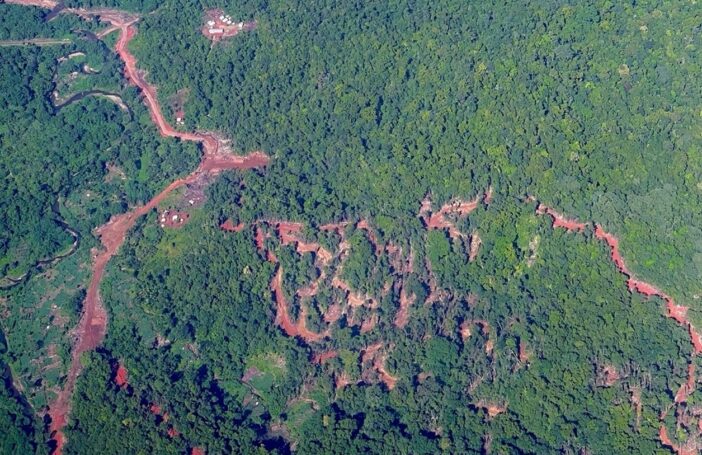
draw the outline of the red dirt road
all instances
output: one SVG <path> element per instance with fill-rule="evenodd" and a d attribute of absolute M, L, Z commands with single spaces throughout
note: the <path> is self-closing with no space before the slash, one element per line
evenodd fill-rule
<path fill-rule="evenodd" d="M 232 220 L 228 218 L 225 222 L 220 225 L 220 228 L 225 231 L 230 232 L 240 232 L 246 227 L 244 223 L 240 223 L 236 225 L 234 225 Z"/>
<path fill-rule="evenodd" d="M 93 255 L 92 275 L 83 307 L 83 313 L 74 333 L 75 338 L 70 365 L 64 386 L 48 410 L 51 418 L 50 430 L 56 448 L 54 454 L 61 454 L 65 439 L 62 430 L 65 426 L 70 409 L 70 403 L 76 381 L 82 369 L 80 358 L 83 353 L 93 350 L 102 343 L 107 327 L 107 314 L 99 294 L 99 288 L 107 263 L 117 252 L 124 241 L 127 233 L 137 219 L 158 206 L 170 192 L 182 186 L 193 183 L 208 175 L 215 175 L 225 170 L 236 169 L 250 169 L 266 166 L 269 162 L 268 156 L 261 152 L 255 152 L 245 156 L 236 156 L 220 151 L 219 140 L 211 133 L 184 133 L 176 131 L 163 117 L 154 87 L 149 85 L 136 67 L 136 58 L 128 51 L 128 44 L 136 33 L 133 16 L 113 10 L 63 10 L 83 17 L 96 16 L 121 30 L 115 50 L 125 64 L 127 78 L 141 90 L 152 118 L 162 136 L 178 138 L 185 141 L 193 141 L 202 144 L 204 153 L 200 165 L 188 176 L 174 181 L 147 203 L 123 214 L 113 216 L 110 221 L 96 230 L 104 249 Z M 11 0 L 12 3 L 52 8 L 58 4 L 45 0 Z"/>
<path fill-rule="evenodd" d="M 271 288 L 275 296 L 276 304 L 276 316 L 275 320 L 276 324 L 280 326 L 287 335 L 293 337 L 297 336 L 308 342 L 318 342 L 331 335 L 329 329 L 323 333 L 317 333 L 310 330 L 306 327 L 306 320 L 307 311 L 304 305 L 301 306 L 297 324 L 293 323 L 288 312 L 288 304 L 285 298 L 282 288 L 282 267 L 279 266 L 276 274 L 271 282 Z"/>
<path fill-rule="evenodd" d="M 630 292 L 634 292 L 646 296 L 656 296 L 666 301 L 666 315 L 688 330 L 692 347 L 692 357 L 702 354 L 702 336 L 687 317 L 688 307 L 676 304 L 672 297 L 660 290 L 653 284 L 637 279 L 627 267 L 619 248 L 619 239 L 613 234 L 604 230 L 602 226 L 594 223 L 594 232 L 595 238 L 606 243 L 610 250 L 610 257 L 619 272 L 627 277 L 627 285 Z M 661 425 L 659 433 L 661 444 L 670 448 L 679 455 L 698 453 L 697 446 L 698 442 L 695 436 L 690 437 L 683 445 L 676 444 L 670 439 L 666 427 Z M 696 380 L 694 364 L 691 362 L 688 367 L 688 380 L 681 385 L 674 397 L 673 406 L 678 406 L 686 402 L 689 396 L 696 391 Z M 537 210 L 537 214 L 548 214 L 554 219 L 553 227 L 564 227 L 569 230 L 582 232 L 588 224 L 575 222 L 540 204 Z M 661 421 L 667 416 L 667 411 L 661 415 Z M 702 418 L 698 423 L 702 426 Z"/>
<path fill-rule="evenodd" d="M 470 201 L 465 201 L 458 199 L 445 204 L 436 212 L 432 211 L 432 200 L 427 196 L 422 202 L 420 207 L 419 216 L 423 221 L 428 230 L 448 230 L 449 236 L 453 239 L 461 238 L 465 235 L 456 227 L 455 222 L 451 220 L 451 217 L 464 218 L 479 206 L 481 198 L 479 196 Z"/>
<path fill-rule="evenodd" d="M 552 227 L 557 228 L 561 227 L 566 229 L 569 232 L 583 232 L 587 226 L 587 223 L 581 223 L 574 219 L 570 219 L 543 204 L 539 204 L 535 212 L 540 215 L 547 214 L 552 218 L 553 222 Z"/>

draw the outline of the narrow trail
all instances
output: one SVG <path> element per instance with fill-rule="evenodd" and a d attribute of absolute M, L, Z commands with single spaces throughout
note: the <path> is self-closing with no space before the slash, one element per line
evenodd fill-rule
<path fill-rule="evenodd" d="M 637 278 L 627 266 L 619 248 L 619 239 L 613 234 L 604 230 L 600 224 L 594 223 L 582 223 L 575 219 L 567 218 L 549 207 L 539 204 L 536 210 L 536 215 L 545 215 L 552 218 L 552 229 L 563 228 L 570 232 L 584 233 L 587 226 L 593 226 L 595 239 L 604 242 L 610 250 L 610 258 L 619 272 L 627 278 L 627 286 L 630 292 L 640 294 L 647 297 L 658 297 L 665 302 L 665 316 L 672 319 L 688 331 L 692 349 L 687 381 L 681 385 L 669 407 L 660 414 L 659 438 L 662 445 L 669 448 L 678 455 L 690 455 L 699 453 L 700 443 L 700 437 L 702 433 L 702 417 L 698 418 L 697 429 L 697 434 L 690 436 L 685 442 L 678 444 L 670 439 L 664 420 L 668 416 L 670 409 L 675 408 L 675 415 L 683 415 L 686 411 L 685 404 L 687 400 L 696 390 L 696 383 L 695 370 L 693 362 L 695 357 L 702 354 L 702 336 L 697 329 L 687 318 L 688 307 L 676 303 L 673 298 L 652 284 Z M 535 201 L 530 196 L 527 200 Z"/>
<path fill-rule="evenodd" d="M 52 0 L 6 0 L 5 3 L 54 9 L 59 13 L 75 14 L 81 17 L 96 17 L 112 25 L 97 36 L 101 36 L 119 29 L 120 36 L 116 45 L 116 51 L 125 64 L 127 79 L 142 91 L 149 112 L 161 135 L 202 144 L 203 156 L 200 165 L 188 176 L 174 181 L 147 203 L 129 212 L 112 217 L 108 223 L 95 229 L 104 249 L 93 254 L 92 274 L 80 321 L 74 331 L 75 339 L 66 383 L 49 410 L 54 454 L 61 454 L 66 439 L 62 431 L 66 424 L 75 383 L 82 369 L 80 358 L 82 354 L 96 348 L 103 341 L 107 326 L 107 314 L 99 294 L 99 288 L 108 262 L 117 253 L 129 230 L 139 218 L 153 209 L 172 191 L 209 175 L 215 175 L 225 170 L 258 168 L 268 165 L 269 159 L 263 152 L 255 152 L 246 156 L 234 156 L 221 149 L 222 141 L 213 133 L 178 132 L 164 118 L 153 86 L 149 85 L 136 65 L 136 58 L 128 51 L 128 45 L 137 33 L 135 24 L 140 19 L 133 14 L 107 9 L 60 9 L 60 3 Z M 687 307 L 675 303 L 673 299 L 653 285 L 638 279 L 626 266 L 619 249 L 619 240 L 597 224 L 580 222 L 566 217 L 546 206 L 538 205 L 537 214 L 551 216 L 554 228 L 563 228 L 571 232 L 583 233 L 587 226 L 594 226 L 594 236 L 610 248 L 611 258 L 619 272 L 626 276 L 629 290 L 647 296 L 658 296 L 666 302 L 666 316 L 673 319 L 689 332 L 693 358 L 702 353 L 702 336 L 687 318 Z M 478 200 L 465 202 L 461 201 L 441 208 L 438 212 L 427 217 L 426 223 L 429 229 L 448 229 L 452 237 L 463 236 L 445 217 L 449 214 L 464 216 L 477 206 Z M 671 441 L 663 421 L 668 411 L 662 413 L 659 437 L 662 445 L 681 455 L 697 453 L 697 440 L 694 436 L 681 445 Z M 695 378 L 694 365 L 690 364 L 687 383 L 682 384 L 669 409 L 683 403 L 694 392 Z M 384 370 L 384 355 L 374 360 L 374 365 L 391 390 L 396 379 Z M 270 286 L 281 296 L 282 271 L 280 266 Z M 364 350 L 364 357 L 369 357 L 369 351 L 377 351 L 380 347 L 373 346 Z M 423 212 L 429 213 L 429 200 L 424 202 Z M 491 198 L 491 192 L 484 195 L 486 204 Z M 702 430 L 702 421 L 698 424 Z M 301 327 L 293 326 L 299 331 Z"/>
<path fill-rule="evenodd" d="M 125 64 L 125 74 L 128 80 L 140 89 L 151 116 L 161 135 L 202 144 L 203 155 L 199 166 L 188 176 L 175 180 L 146 204 L 135 208 L 129 212 L 114 216 L 104 225 L 95 230 L 101 241 L 103 250 L 93 252 L 92 274 L 79 323 L 73 332 L 74 340 L 70 366 L 64 386 L 53 403 L 49 406 L 50 426 L 54 454 L 61 454 L 66 440 L 63 432 L 70 410 L 70 404 L 77 379 L 83 369 L 80 360 L 83 353 L 93 350 L 102 343 L 107 329 L 107 313 L 99 294 L 99 288 L 108 262 L 116 254 L 123 243 L 129 230 L 139 218 L 155 208 L 175 189 L 196 182 L 207 176 L 214 176 L 225 170 L 259 168 L 269 164 L 269 157 L 260 151 L 244 156 L 235 156 L 222 146 L 222 141 L 212 133 L 178 132 L 165 120 L 153 86 L 148 83 L 137 67 L 136 58 L 128 51 L 128 45 L 137 33 L 135 24 L 140 19 L 133 14 L 107 9 L 61 9 L 60 14 L 74 14 L 84 18 L 96 17 L 101 21 L 110 23 L 110 30 L 119 30 L 120 36 L 116 45 L 116 52 Z M 60 4 L 50 0 L 8 0 L 8 3 L 54 9 Z"/>

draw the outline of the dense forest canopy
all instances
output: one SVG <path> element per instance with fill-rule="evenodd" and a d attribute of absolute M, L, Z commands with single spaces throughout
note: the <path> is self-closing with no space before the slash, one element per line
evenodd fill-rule
<path fill-rule="evenodd" d="M 108 332 L 100 348 L 84 357 L 66 429 L 65 453 L 363 453 L 665 453 L 700 442 L 695 327 L 702 326 L 699 301 L 702 267 L 699 49 L 702 15 L 694 2 L 434 1 L 348 2 L 316 1 L 69 0 L 65 8 L 115 7 L 139 15 L 129 47 L 157 94 L 165 118 L 180 131 L 215 132 L 239 155 L 261 149 L 272 158 L 266 169 L 228 172 L 176 191 L 134 224 L 99 289 L 108 313 Z M 120 29 L 99 37 L 107 22 L 39 8 L 4 4 L 0 6 L 0 192 L 0 319 L 4 336 L 0 345 L 0 417 L 4 452 L 46 452 L 50 430 L 45 411 L 67 379 L 74 327 L 80 317 L 99 243 L 93 229 L 149 200 L 170 182 L 193 171 L 204 150 L 196 143 L 160 136 L 141 94 L 124 75 L 124 63 L 114 51 Z M 214 9 L 253 26 L 219 42 L 204 36 L 206 13 Z M 68 41 L 39 47 L 16 42 L 36 37 Z"/>

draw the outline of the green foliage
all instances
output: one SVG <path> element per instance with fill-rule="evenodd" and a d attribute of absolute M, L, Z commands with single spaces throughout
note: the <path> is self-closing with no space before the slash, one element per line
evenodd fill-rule
<path fill-rule="evenodd" d="M 152 13 L 141 17 L 131 49 L 157 88 L 167 119 L 173 116 L 173 97 L 185 88 L 186 129 L 220 131 L 240 153 L 262 149 L 274 158 L 267 169 L 222 177 L 208 190 L 208 201 L 181 230 L 161 230 L 154 212 L 138 222 L 110 267 L 101 292 L 111 316 L 104 350 L 90 356 L 78 384 L 66 452 L 171 453 L 201 446 L 211 453 L 296 451 L 300 453 L 479 453 L 489 445 L 494 453 L 654 453 L 662 451 L 657 432 L 661 414 L 685 378 L 690 347 L 687 333 L 663 315 L 663 301 L 632 294 L 589 227 L 583 235 L 553 229 L 524 199 L 528 194 L 580 220 L 594 220 L 619 235 L 628 267 L 689 307 L 693 322 L 700 318 L 695 302 L 702 271 L 699 51 L 700 10 L 691 2 L 505 2 L 440 0 L 433 2 L 223 1 L 73 0 L 68 6 L 115 6 Z M 14 278 L 33 270 L 37 261 L 65 251 L 72 241 L 61 219 L 81 234 L 84 244 L 55 270 L 72 288 L 54 295 L 72 326 L 86 276 L 66 277 L 86 264 L 93 227 L 153 195 L 165 182 L 196 167 L 197 147 L 159 138 L 137 92 L 121 79 L 121 64 L 104 44 L 76 40 L 76 20 L 65 18 L 35 28 L 46 12 L 0 4 L 0 35 L 12 39 L 39 36 L 70 36 L 74 43 L 61 48 L 1 48 L 0 53 L 0 172 L 5 176 L 0 203 L 0 273 Z M 255 249 L 251 223 L 261 219 L 290 219 L 316 226 L 329 221 L 369 219 L 381 240 L 415 248 L 415 268 L 403 284 L 418 297 L 402 331 L 394 325 L 400 290 L 391 287 L 378 302 L 379 322 L 373 332 L 361 334 L 345 314 L 330 337 L 312 346 L 284 335 L 276 325 L 270 282 L 275 269 Z M 6 362 L 25 381 L 41 381 L 27 392 L 30 402 L 44 406 L 39 388 L 59 384 L 63 366 L 38 373 L 46 362 L 31 363 L 34 350 L 43 358 L 52 342 L 65 359 L 67 343 L 56 326 L 42 331 L 51 311 L 45 296 L 60 286 L 35 275 L 5 294 L 11 299 L 4 329 L 14 337 Z M 471 199 L 490 186 L 495 190 L 492 203 L 455 222 L 462 233 L 479 232 L 483 241 L 477 261 L 467 261 L 468 242 L 439 231 L 426 232 L 417 216 L 421 200 L 429 194 L 436 208 L 456 197 Z M 350 227 L 343 277 L 358 292 L 378 296 L 394 270 L 363 231 Z M 200 33 L 205 8 L 223 7 L 237 20 L 257 20 L 257 29 L 213 45 Z M 20 423 L 7 444 L 30 451 L 40 430 L 16 396 L 8 392 L 0 397 L 0 420 Z M 313 258 L 286 247 L 276 249 L 287 293 L 318 278 Z M 382 343 L 386 369 L 399 380 L 390 391 L 361 358 L 371 344 Z M 100 97 L 87 96 L 58 109 L 49 96 L 55 88 L 61 97 L 97 89 L 119 94 L 129 112 Z M 117 361 L 129 370 L 129 386 L 120 390 L 111 379 Z M 81 59 L 56 63 L 60 56 L 78 50 L 99 74 L 85 74 Z M 217 226 L 228 217 L 248 224 L 241 233 L 224 233 Z M 322 308 L 339 295 L 323 288 L 309 306 Z M 314 354 L 335 349 L 339 356 L 320 365 L 310 364 Z M 602 378 L 604 366 L 615 367 L 622 377 L 608 385 Z M 169 422 L 149 411 L 154 402 L 168 412 Z M 108 163 L 123 171 L 125 178 L 109 178 Z M 310 311 L 310 328 L 321 326 L 319 312 Z M 485 411 L 490 403 L 505 410 L 492 418 Z M 431 291 L 442 297 L 433 305 L 422 304 Z M 330 233 L 320 241 L 332 251 L 335 243 Z M 631 397 L 641 390 L 640 416 Z M 342 373 L 350 385 L 334 389 Z M 79 24 L 93 31 L 95 21 Z"/>

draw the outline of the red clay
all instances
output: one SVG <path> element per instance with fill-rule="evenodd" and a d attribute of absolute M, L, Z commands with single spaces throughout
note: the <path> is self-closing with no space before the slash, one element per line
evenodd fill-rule
<path fill-rule="evenodd" d="M 380 379 L 386 386 L 391 391 L 395 386 L 397 381 L 396 377 L 388 373 L 385 367 L 386 358 L 380 349 L 384 346 L 382 342 L 377 342 L 377 343 L 370 345 L 363 350 L 361 356 L 361 360 L 362 364 L 372 363 L 372 368 L 377 372 Z"/>
<path fill-rule="evenodd" d="M 463 341 L 467 340 L 472 334 L 470 321 L 463 321 L 460 326 L 459 328 L 459 332 Z"/>
<path fill-rule="evenodd" d="M 492 202 L 493 198 L 493 187 L 489 186 L 485 192 L 483 197 L 483 201 L 485 205 L 489 205 Z"/>
<path fill-rule="evenodd" d="M 569 232 L 582 232 L 587 228 L 587 223 L 581 223 L 574 219 L 570 219 L 561 214 L 553 209 L 542 204 L 539 204 L 536 210 L 536 214 L 542 215 L 547 214 L 552 218 L 553 222 L 552 227 L 557 228 L 561 227 L 564 228 Z"/>
<path fill-rule="evenodd" d="M 115 374 L 114 383 L 121 388 L 127 387 L 128 383 L 128 372 L 126 368 L 121 364 L 119 364 Z"/>
<path fill-rule="evenodd" d="M 610 247 L 611 253 L 611 258 L 620 272 L 628 276 L 631 275 L 626 266 L 624 260 L 619 251 L 619 241 L 614 235 L 605 231 L 600 224 L 595 224 L 595 234 L 596 238 L 604 241 Z"/>
<path fill-rule="evenodd" d="M 479 400 L 475 405 L 477 408 L 485 410 L 487 413 L 489 420 L 491 420 L 498 415 L 506 412 L 507 408 L 507 402 L 500 402 L 500 403 L 484 400 Z"/>
<path fill-rule="evenodd" d="M 416 299 L 416 295 L 414 293 L 408 296 L 405 289 L 404 283 L 402 283 L 400 293 L 400 307 L 396 315 L 394 323 L 396 327 L 401 329 L 405 327 L 409 319 L 409 309 Z"/>
<path fill-rule="evenodd" d="M 702 353 L 702 336 L 691 323 L 688 322 L 689 332 L 694 349 L 694 353 L 698 355 Z"/>
<path fill-rule="evenodd" d="M 261 252 L 265 249 L 265 241 L 266 237 L 261 226 L 257 224 L 255 231 L 255 241 L 257 249 Z"/>
<path fill-rule="evenodd" d="M 335 389 L 338 390 L 342 389 L 351 384 L 351 382 L 346 372 L 342 372 L 342 373 L 335 377 Z"/>
<path fill-rule="evenodd" d="M 84 17 L 98 16 L 101 20 L 109 22 L 120 29 L 120 35 L 116 47 L 117 53 L 124 62 L 127 78 L 142 91 L 151 116 L 162 136 L 201 143 L 204 151 L 201 163 L 198 168 L 185 178 L 175 180 L 145 205 L 136 208 L 129 212 L 111 217 L 110 221 L 96 230 L 104 249 L 93 256 L 92 275 L 83 307 L 83 313 L 75 331 L 75 341 L 65 385 L 49 408 L 51 420 L 50 430 L 56 446 L 55 454 L 61 454 L 65 438 L 62 432 L 70 409 L 70 402 L 77 378 L 82 368 L 80 358 L 83 353 L 95 349 L 102 341 L 106 332 L 107 316 L 99 295 L 99 287 L 107 264 L 123 243 L 127 232 L 134 224 L 136 220 L 158 206 L 170 192 L 177 188 L 194 182 L 207 175 L 215 175 L 226 169 L 249 169 L 267 165 L 270 159 L 260 151 L 244 156 L 229 155 L 219 150 L 219 142 L 211 133 L 181 133 L 172 128 L 163 117 L 156 95 L 154 87 L 147 83 L 136 67 L 136 59 L 128 50 L 128 44 L 136 33 L 136 28 L 132 25 L 137 19 L 126 13 L 102 9 L 90 10 L 74 9 L 64 11 Z M 13 0 L 18 4 L 53 8 L 58 4 L 48 1 Z"/>
<path fill-rule="evenodd" d="M 296 293 L 297 296 L 303 298 L 309 298 L 314 296 L 317 294 L 319 285 L 319 279 L 306 287 L 299 289 Z"/>
<path fill-rule="evenodd" d="M 457 229 L 454 223 L 447 217 L 454 216 L 461 218 L 465 217 L 478 207 L 481 197 L 477 197 L 471 201 L 454 200 L 456 201 L 449 203 L 443 205 L 438 212 L 432 213 L 432 205 L 431 200 L 427 197 L 422 202 L 419 213 L 420 218 L 422 218 L 428 230 L 448 230 L 450 238 L 462 238 L 464 234 Z"/>
<path fill-rule="evenodd" d="M 378 351 L 382 348 L 383 344 L 382 342 L 378 342 L 368 346 L 364 350 L 363 348 L 361 359 L 362 363 L 365 363 L 372 359 Z"/>
<path fill-rule="evenodd" d="M 225 231 L 230 232 L 240 232 L 245 228 L 245 224 L 244 223 L 240 223 L 236 225 L 234 225 L 231 219 L 227 219 L 225 222 L 220 225 L 220 228 Z"/>
<path fill-rule="evenodd" d="M 673 319 L 678 323 L 683 325 L 687 323 L 687 317 L 688 307 L 680 305 L 674 304 L 673 300 L 669 299 L 666 304 L 667 316 Z"/>
<path fill-rule="evenodd" d="M 654 286 L 648 283 L 630 277 L 627 282 L 628 287 L 630 291 L 638 293 L 647 296 L 659 296 L 666 300 L 669 300 L 669 297 L 663 293 Z"/>
<path fill-rule="evenodd" d="M 266 257 L 269 263 L 277 264 L 278 263 L 278 259 L 276 255 L 270 250 L 267 250 L 266 253 Z"/>
<path fill-rule="evenodd" d="M 338 235 L 343 236 L 344 230 L 349 223 L 345 221 L 344 222 L 334 223 L 329 223 L 319 226 L 320 231 L 328 232 L 332 231 L 337 233 Z"/>
<path fill-rule="evenodd" d="M 300 241 L 298 235 L 304 227 L 303 223 L 293 222 L 278 222 L 276 228 L 282 245 L 286 245 L 295 243 Z"/>
<path fill-rule="evenodd" d="M 610 387 L 617 383 L 621 379 L 621 375 L 617 369 L 614 365 L 609 364 L 604 366 L 603 370 L 603 380 L 601 385 L 605 387 Z"/>
<path fill-rule="evenodd" d="M 695 366 L 692 362 L 688 366 L 688 377 L 686 382 L 681 385 L 678 391 L 675 396 L 675 403 L 681 403 L 686 401 L 689 396 L 695 389 L 696 380 L 695 373 Z"/>
<path fill-rule="evenodd" d="M 330 359 L 334 358 L 338 356 L 338 352 L 333 350 L 332 351 L 328 351 L 319 353 L 315 353 L 312 362 L 320 365 L 324 363 L 326 361 Z"/>
<path fill-rule="evenodd" d="M 308 342 L 318 342 L 329 336 L 329 330 L 322 334 L 310 331 L 306 326 L 306 307 L 302 304 L 297 324 L 293 323 L 288 312 L 287 303 L 284 296 L 282 288 L 282 267 L 279 266 L 276 274 L 271 283 L 271 288 L 274 292 L 276 303 L 276 316 L 275 321 L 283 330 L 289 336 L 297 336 Z"/>
<path fill-rule="evenodd" d="M 336 303 L 329 306 L 324 313 L 323 317 L 324 321 L 328 324 L 333 324 L 337 322 L 341 318 L 342 312 L 342 307 Z"/>
<path fill-rule="evenodd" d="M 385 356 L 379 356 L 374 363 L 374 367 L 379 374 L 381 380 L 386 386 L 389 390 L 393 390 L 396 384 L 398 379 L 394 376 L 388 373 L 385 367 Z"/>
<path fill-rule="evenodd" d="M 696 444 L 694 440 L 690 441 L 690 445 L 679 446 L 672 441 L 669 436 L 667 430 L 663 425 L 659 429 L 659 438 L 662 444 L 663 445 L 670 448 L 678 455 L 698 455 L 699 451 Z"/>
<path fill-rule="evenodd" d="M 362 219 L 357 223 L 356 228 L 359 230 L 364 230 L 367 234 L 370 241 L 374 247 L 376 255 L 382 254 L 383 246 L 379 242 L 374 230 L 371 228 L 370 224 L 367 219 Z"/>
<path fill-rule="evenodd" d="M 619 272 L 627 277 L 627 286 L 629 290 L 647 296 L 658 296 L 666 302 L 666 316 L 675 320 L 678 324 L 687 327 L 693 350 L 693 356 L 702 354 L 702 336 L 687 318 L 688 307 L 676 304 L 672 298 L 660 290 L 655 285 L 636 279 L 626 266 L 625 262 L 619 250 L 619 240 L 612 234 L 605 231 L 601 225 L 596 224 L 594 233 L 596 238 L 605 242 L 610 249 L 610 256 Z M 690 455 L 698 453 L 699 442 L 696 437 L 690 437 L 684 445 L 680 446 L 673 443 L 669 437 L 665 426 L 661 426 L 659 432 L 659 439 L 663 445 L 669 447 L 679 455 Z M 696 381 L 695 377 L 694 364 L 690 363 L 688 367 L 688 380 L 677 392 L 674 399 L 674 405 L 678 405 L 687 401 L 687 399 L 695 390 Z M 661 415 L 661 420 L 668 414 L 665 410 Z M 554 219 L 554 228 L 557 226 Z"/>

